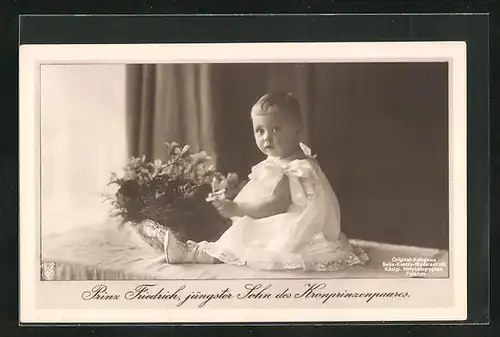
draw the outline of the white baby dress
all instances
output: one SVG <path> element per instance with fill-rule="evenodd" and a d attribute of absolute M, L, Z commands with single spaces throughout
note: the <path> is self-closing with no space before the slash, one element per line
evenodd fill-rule
<path fill-rule="evenodd" d="M 308 158 L 285 162 L 279 159 L 270 157 L 253 167 L 248 182 L 235 199 L 235 201 L 251 203 L 273 193 L 274 188 L 285 174 L 289 179 L 292 203 L 287 212 L 259 219 L 255 219 L 247 216 L 233 218 L 233 225 L 215 242 L 200 242 L 199 247 L 208 254 L 227 264 L 247 265 L 253 268 L 266 270 L 301 269 L 308 271 L 336 271 L 357 264 L 362 264 L 369 259 L 361 249 L 353 247 L 341 231 L 340 224 L 340 212 L 338 200 L 329 182 L 316 161 L 311 155 L 311 150 L 301 143 L 302 149 Z"/>

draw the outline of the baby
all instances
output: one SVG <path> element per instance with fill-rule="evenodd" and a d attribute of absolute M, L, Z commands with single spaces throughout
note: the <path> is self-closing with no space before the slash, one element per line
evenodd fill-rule
<path fill-rule="evenodd" d="M 252 168 L 249 181 L 233 200 L 219 199 L 211 201 L 223 217 L 232 218 L 233 224 L 216 242 L 181 243 L 168 231 L 164 243 L 167 262 L 172 264 L 189 263 L 225 263 L 239 265 L 247 265 L 253 268 L 265 270 L 296 269 L 319 271 L 336 271 L 355 264 L 362 264 L 369 259 L 361 249 L 354 249 L 340 229 L 340 213 L 338 200 L 328 181 L 308 147 L 301 143 L 302 120 L 299 102 L 290 94 L 282 92 L 276 92 L 263 95 L 251 109 L 251 115 L 255 140 L 258 148 L 267 158 Z"/>

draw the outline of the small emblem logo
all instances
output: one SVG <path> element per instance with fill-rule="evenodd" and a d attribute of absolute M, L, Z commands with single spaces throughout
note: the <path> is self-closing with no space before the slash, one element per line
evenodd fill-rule
<path fill-rule="evenodd" d="M 55 270 L 55 263 L 53 262 L 46 262 L 42 263 L 42 276 L 43 280 L 49 280 L 49 281 L 54 279 L 55 273 L 54 268 Z"/>

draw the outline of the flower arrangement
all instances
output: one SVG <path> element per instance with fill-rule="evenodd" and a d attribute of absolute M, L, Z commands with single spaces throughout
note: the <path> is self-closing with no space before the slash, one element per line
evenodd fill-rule
<path fill-rule="evenodd" d="M 224 197 L 231 198 L 236 194 L 234 187 L 238 186 L 238 177 L 234 174 L 224 175 L 216 171 L 210 157 L 205 152 L 191 153 L 189 145 L 182 145 L 174 142 L 165 144 L 168 159 L 164 162 L 158 159 L 148 163 L 145 157 L 131 157 L 126 165 L 122 177 L 113 172 L 109 184 L 117 187 L 117 191 L 109 196 L 113 207 L 113 216 L 118 217 L 121 224 L 130 223 L 136 228 L 143 237 L 149 237 L 152 241 L 162 241 L 158 236 L 164 235 L 166 229 L 170 229 L 181 241 L 212 241 L 218 239 L 223 232 L 231 225 L 231 221 L 222 217 L 210 203 L 210 199 L 217 198 L 224 190 Z M 162 249 L 161 242 L 148 242 L 157 248 Z"/>

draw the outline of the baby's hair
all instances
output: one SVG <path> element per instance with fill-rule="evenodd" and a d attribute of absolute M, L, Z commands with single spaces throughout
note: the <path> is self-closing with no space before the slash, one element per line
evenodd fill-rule
<path fill-rule="evenodd" d="M 302 122 L 301 108 L 299 102 L 291 93 L 280 91 L 275 91 L 267 93 L 263 96 L 256 102 L 252 108 L 252 114 L 260 115 L 274 113 L 283 113 L 288 115 L 296 120 L 300 125 Z"/>

